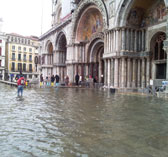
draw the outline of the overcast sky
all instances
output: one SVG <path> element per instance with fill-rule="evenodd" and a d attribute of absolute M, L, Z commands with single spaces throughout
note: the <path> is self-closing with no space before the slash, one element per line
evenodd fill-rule
<path fill-rule="evenodd" d="M 28 36 L 33 35 L 40 36 L 42 31 L 42 33 L 44 33 L 51 28 L 51 18 L 52 8 L 51 1 L 53 0 L 0 0 L 0 18 L 2 18 L 4 22 L 3 23 L 2 31 L 8 33 L 16 33 L 24 36 Z"/>

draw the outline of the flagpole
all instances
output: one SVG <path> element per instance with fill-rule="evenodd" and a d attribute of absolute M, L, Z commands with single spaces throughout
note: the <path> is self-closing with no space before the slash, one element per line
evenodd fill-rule
<path fill-rule="evenodd" d="M 41 12 L 42 10 L 41 15 L 41 36 L 43 33 L 43 0 L 41 1 L 42 5 L 41 3 L 42 8 Z"/>

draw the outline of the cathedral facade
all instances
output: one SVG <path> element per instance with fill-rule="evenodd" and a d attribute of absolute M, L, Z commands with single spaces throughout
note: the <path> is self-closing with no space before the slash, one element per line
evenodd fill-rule
<path fill-rule="evenodd" d="M 131 89 L 146 88 L 149 84 L 151 80 L 166 80 L 167 53 L 164 49 L 164 41 L 166 40 L 167 22 L 167 11 L 166 2 L 163 0 L 87 0 L 68 0 L 64 1 L 58 0 L 53 2 L 52 27 L 49 31 L 43 34 L 40 38 L 41 43 L 40 50 L 40 55 L 41 71 L 44 77 L 48 75 L 54 75 L 58 74 L 63 82 L 68 74 L 70 83 L 75 82 L 75 76 L 77 73 L 82 76 L 83 81 L 86 76 L 96 77 L 98 82 L 103 84 L 108 87 L 119 88 L 133 88 Z"/>

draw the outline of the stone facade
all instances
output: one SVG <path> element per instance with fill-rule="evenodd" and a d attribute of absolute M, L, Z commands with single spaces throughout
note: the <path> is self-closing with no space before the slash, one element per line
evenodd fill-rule
<path fill-rule="evenodd" d="M 48 75 L 54 75 L 59 74 L 61 77 L 61 81 L 64 82 L 64 78 L 68 75 L 71 83 L 73 83 L 77 73 L 82 76 L 83 82 L 86 76 L 96 77 L 98 83 L 104 83 L 104 86 L 118 88 L 146 88 L 149 84 L 151 79 L 166 79 L 166 62 L 167 56 L 164 50 L 164 45 L 163 44 L 166 37 L 167 14 L 166 7 L 164 0 L 147 0 L 149 1 L 141 0 L 118 0 L 120 1 L 112 0 L 88 0 L 74 1 L 75 7 L 69 10 L 69 14 L 63 17 L 59 15 L 61 11 L 68 7 L 59 0 L 53 4 L 53 25 L 52 29 L 47 32 L 40 37 L 41 43 L 40 54 L 41 52 L 41 71 L 44 77 Z"/>
<path fill-rule="evenodd" d="M 4 80 L 6 71 L 5 65 L 6 67 L 6 56 L 5 52 L 6 46 L 6 42 L 7 38 L 5 33 L 1 32 L 0 33 L 0 79 Z"/>
<path fill-rule="evenodd" d="M 38 37 L 32 36 L 29 37 L 20 35 L 15 33 L 10 33 L 12 34 L 6 34 L 7 39 L 6 44 L 6 57 L 7 55 L 6 64 L 6 79 L 14 79 L 20 72 L 29 80 L 34 79 L 32 78 L 37 78 L 39 73 L 37 70 L 36 65 L 39 62 L 35 63 L 35 58 L 39 59 L 38 58 L 38 50 L 39 44 Z"/>

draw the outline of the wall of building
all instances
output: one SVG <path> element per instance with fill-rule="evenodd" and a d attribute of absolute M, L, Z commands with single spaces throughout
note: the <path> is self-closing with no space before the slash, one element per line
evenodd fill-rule
<path fill-rule="evenodd" d="M 9 75 L 13 74 L 15 75 L 20 73 L 20 71 L 29 78 L 31 78 L 35 75 L 38 75 L 38 71 L 36 71 L 35 60 L 35 56 L 38 56 L 38 51 L 39 43 L 37 40 L 33 40 L 30 38 L 29 38 L 8 34 L 8 40 L 7 44 L 8 50 L 7 48 L 8 58 L 8 73 Z M 15 67 L 12 68 L 12 62 L 15 66 Z M 19 64 L 21 64 L 21 67 L 19 67 Z"/>
<path fill-rule="evenodd" d="M 104 84 L 109 87 L 111 86 L 117 88 L 144 88 L 149 85 L 149 80 L 157 78 L 151 74 L 155 69 L 152 68 L 153 64 L 156 64 L 152 57 L 153 53 L 151 50 L 151 41 L 154 35 L 160 32 L 166 32 L 166 8 L 163 0 L 140 0 L 142 1 L 134 0 L 122 0 L 118 1 L 114 0 L 107 0 L 103 1 L 95 0 L 84 0 L 79 3 L 79 5 L 72 14 L 70 23 L 60 23 L 60 27 L 54 29 L 56 30 L 42 38 L 42 53 L 47 55 L 46 46 L 48 41 L 51 41 L 53 45 L 53 51 L 57 50 L 56 42 L 59 37 L 58 35 L 60 31 L 65 34 L 67 41 L 66 75 L 67 73 L 70 77 L 70 81 L 74 82 L 74 74 L 78 72 L 85 74 L 93 73 L 96 66 L 102 64 L 100 60 L 104 60 L 104 65 L 99 70 L 99 71 L 104 68 Z M 67 7 L 71 4 L 62 2 L 62 7 L 68 10 Z M 53 65 L 49 65 L 48 70 L 50 73 L 54 71 Z M 43 70 L 43 75 L 47 75 L 47 64 Z M 57 60 L 58 55 L 53 55 L 53 60 Z M 102 48 L 103 46 L 103 56 L 101 56 L 102 52 Z M 97 9 L 97 14 L 95 14 L 95 9 Z M 66 15 L 63 10 L 63 16 Z M 99 56 L 99 60 L 95 58 Z"/>
<path fill-rule="evenodd" d="M 6 68 L 5 67 L 5 62 L 6 56 L 5 52 L 6 46 L 6 34 L 2 32 L 0 32 L 0 47 L 1 51 L 0 60 L 1 61 L 0 72 L 1 76 L 3 76 L 2 79 L 4 79 L 5 75 Z"/>

